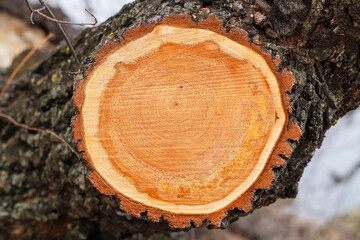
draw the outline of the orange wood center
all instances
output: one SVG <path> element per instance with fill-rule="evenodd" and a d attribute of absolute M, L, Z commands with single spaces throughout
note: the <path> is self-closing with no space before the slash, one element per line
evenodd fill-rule
<path fill-rule="evenodd" d="M 176 214 L 208 214 L 229 206 L 255 183 L 265 167 L 282 132 L 286 121 L 278 80 L 261 54 L 248 47 L 217 33 L 204 29 L 174 27 L 160 24 L 144 35 L 123 45 L 117 45 L 103 56 L 90 73 L 84 86 L 84 95 L 81 111 L 82 144 L 85 148 L 89 161 L 96 172 L 115 192 L 132 201 Z"/>
<path fill-rule="evenodd" d="M 191 205 L 209 203 L 225 197 L 250 175 L 264 147 L 276 118 L 271 92 L 261 71 L 245 60 L 239 60 L 224 54 L 216 43 L 207 41 L 193 46 L 188 46 L 166 43 L 147 56 L 132 64 L 117 63 L 115 76 L 110 80 L 101 98 L 99 129 L 98 138 L 108 154 L 113 165 L 126 176 L 133 180 L 138 190 L 158 199 L 171 202 Z"/>

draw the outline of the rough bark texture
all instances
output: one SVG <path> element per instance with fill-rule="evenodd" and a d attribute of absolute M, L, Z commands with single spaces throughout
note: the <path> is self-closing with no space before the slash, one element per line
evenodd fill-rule
<path fill-rule="evenodd" d="M 281 168 L 273 169 L 276 176 L 271 188 L 267 190 L 258 189 L 252 203 L 254 209 L 270 204 L 279 198 L 296 197 L 297 185 L 304 168 L 311 158 L 316 148 L 320 147 L 326 130 L 347 112 L 359 106 L 360 99 L 360 3 L 356 0 L 324 0 L 314 1 L 292 0 L 203 1 L 171 0 L 139 0 L 124 7 L 121 12 L 98 27 L 86 30 L 73 40 L 77 52 L 86 69 L 92 65 L 94 52 L 108 40 L 121 41 L 123 32 L 141 23 L 161 20 L 164 15 L 188 13 L 197 21 L 211 14 L 224 21 L 226 29 L 242 28 L 249 32 L 251 37 L 259 36 L 262 47 L 274 56 L 279 55 L 282 60 L 282 66 L 295 73 L 296 83 L 291 92 L 293 112 L 292 116 L 303 131 L 303 135 L 299 142 L 292 142 L 294 151 Z M 88 202 L 85 198 L 82 164 L 70 150 L 55 138 L 15 127 L 5 120 L 0 118 L 0 239 L 110 239 L 130 236 L 140 232 L 147 235 L 168 230 L 166 222 L 151 223 L 146 220 L 146 212 L 141 219 L 136 219 L 119 209 L 120 202 L 114 197 L 102 195 L 86 181 Z M 72 133 L 71 122 L 77 111 L 71 99 L 74 85 L 83 76 L 68 76 L 67 73 L 77 69 L 74 59 L 66 50 L 66 46 L 62 45 L 49 59 L 39 64 L 35 69 L 19 78 L 9 89 L 0 103 L 1 112 L 8 114 L 20 122 L 40 128 L 52 130 L 72 143 Z M 245 212 L 234 209 L 222 223 L 224 229 Z M 210 8 L 210 13 L 200 10 L 205 7 Z M 5 77 L 0 77 L 0 88 L 3 84 Z M 92 171 L 86 166 L 86 173 Z M 203 222 L 210 227 L 211 223 Z"/>

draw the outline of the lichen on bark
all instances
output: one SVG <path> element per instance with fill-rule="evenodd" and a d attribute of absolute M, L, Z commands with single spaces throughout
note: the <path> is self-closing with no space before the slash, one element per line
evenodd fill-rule
<path fill-rule="evenodd" d="M 195 22 L 205 18 L 210 14 L 222 20 L 226 29 L 243 28 L 248 32 L 251 39 L 274 57 L 278 54 L 282 60 L 280 68 L 286 68 L 295 74 L 296 83 L 289 94 L 293 111 L 291 116 L 301 128 L 303 135 L 299 142 L 290 141 L 294 151 L 289 157 L 281 156 L 286 160 L 282 167 L 272 169 L 277 177 L 269 190 L 257 189 L 252 204 L 254 209 L 270 204 L 279 198 L 296 197 L 297 185 L 304 168 L 311 158 L 316 148 L 320 147 L 326 130 L 347 112 L 359 106 L 360 100 L 360 3 L 354 0 L 329 0 L 313 1 L 293 0 L 257 1 L 253 0 L 235 1 L 203 1 L 171 0 L 165 1 L 139 0 L 125 6 L 122 11 L 100 26 L 86 30 L 72 40 L 85 69 L 92 65 L 94 53 L 103 46 L 106 41 L 122 42 L 122 33 L 142 23 L 157 22 L 167 15 L 185 13 L 189 14 Z M 0 118 L 0 236 L 7 238 L 27 239 L 31 237 L 41 239 L 46 233 L 49 239 L 59 237 L 63 239 L 86 238 L 95 237 L 107 239 L 124 237 L 139 233 L 150 234 L 169 230 L 166 222 L 152 223 L 146 220 L 146 212 L 141 219 L 137 219 L 119 209 L 120 201 L 114 197 L 101 194 L 86 180 L 87 198 L 86 202 L 82 172 L 82 162 L 63 144 L 53 137 L 15 127 L 5 120 Z M 63 43 L 47 60 L 40 63 L 32 71 L 21 75 L 8 90 L 0 102 L 1 111 L 11 116 L 19 122 L 39 128 L 53 130 L 71 144 L 73 138 L 71 123 L 77 112 L 72 100 L 73 88 L 84 76 L 69 76 L 67 72 L 77 70 L 74 58 L 66 52 L 66 47 Z M 235 209 L 223 221 L 222 228 L 226 227 L 240 216 L 245 215 L 243 211 Z M 0 77 L 0 88 L 4 82 L 4 77 Z M 205 7 L 210 9 L 209 13 L 201 10 Z M 86 174 L 92 171 L 86 166 Z M 59 226 L 56 228 L 44 227 L 53 225 Z M 211 223 L 203 222 L 210 227 Z"/>

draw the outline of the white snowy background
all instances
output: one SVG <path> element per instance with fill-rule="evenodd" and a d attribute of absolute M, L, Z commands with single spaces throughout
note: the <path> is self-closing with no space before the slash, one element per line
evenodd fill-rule
<path fill-rule="evenodd" d="M 326 133 L 326 137 L 321 148 L 317 150 L 313 158 L 306 168 L 299 184 L 299 193 L 290 206 L 292 210 L 296 209 L 298 214 L 316 220 L 325 221 L 329 220 L 338 215 L 343 215 L 356 208 L 360 207 L 360 112 L 360 108 L 349 113 L 344 117 L 333 127 Z M 338 183 L 335 179 L 341 179 Z"/>
<path fill-rule="evenodd" d="M 56 0 L 46 0 L 45 2 L 54 7 L 58 7 L 74 22 L 87 22 L 92 21 L 92 17 L 85 12 L 85 8 L 89 10 L 98 18 L 99 24 L 103 22 L 121 10 L 122 6 L 125 4 L 132 2 L 132 0 L 60 0 L 62 1 Z M 31 3 L 38 3 L 38 0 L 30 0 Z"/>
<path fill-rule="evenodd" d="M 338 121 L 338 123 L 327 132 L 326 137 L 321 149 L 317 150 L 314 156 L 305 171 L 299 185 L 299 193 L 296 199 L 286 206 L 287 211 L 295 212 L 302 217 L 309 220 L 314 220 L 317 222 L 326 222 L 337 216 L 344 214 L 356 208 L 360 207 L 360 170 L 359 166 L 360 162 L 360 109 L 357 109 Z M 133 1 L 127 0 L 63 0 L 59 1 L 55 0 L 47 0 L 46 2 L 53 6 L 59 7 L 73 22 L 86 22 L 91 21 L 91 17 L 83 10 L 86 8 L 93 12 L 101 23 L 119 11 L 123 5 Z M 336 179 L 346 176 L 353 171 L 355 173 L 348 179 L 337 182 Z M 357 165 L 357 171 L 354 170 Z M 33 3 L 38 1 L 32 0 Z"/>

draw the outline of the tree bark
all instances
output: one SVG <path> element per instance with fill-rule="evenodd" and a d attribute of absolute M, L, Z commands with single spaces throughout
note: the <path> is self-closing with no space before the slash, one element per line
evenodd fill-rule
<path fill-rule="evenodd" d="M 238 28 L 246 30 L 251 38 L 259 37 L 261 47 L 273 56 L 279 55 L 282 61 L 280 67 L 292 72 L 296 81 L 290 94 L 292 110 L 291 117 L 300 127 L 303 134 L 299 141 L 290 141 L 294 150 L 289 157 L 282 156 L 286 162 L 281 167 L 273 169 L 275 176 L 270 189 L 257 189 L 252 201 L 252 209 L 271 204 L 279 198 L 295 197 L 297 192 L 297 184 L 306 165 L 310 160 L 316 148 L 320 147 L 326 130 L 336 123 L 337 119 L 360 105 L 360 2 L 340 0 L 306 1 L 297 0 L 197 1 L 171 0 L 165 1 L 139 0 L 125 6 L 119 13 L 100 26 L 86 30 L 72 40 L 85 69 L 92 66 L 94 53 L 104 45 L 107 40 L 122 42 L 122 33 L 142 23 L 158 22 L 166 15 L 188 13 L 195 22 L 206 18 L 211 14 L 223 21 L 225 29 Z M 86 179 L 86 202 L 82 169 L 83 163 L 62 143 L 56 138 L 16 127 L 4 119 L 0 119 L 0 239 L 108 239 L 128 237 L 139 232 L 146 235 L 170 230 L 165 220 L 155 223 L 148 221 L 145 213 L 140 220 L 119 209 L 120 201 L 115 197 L 100 194 Z M 8 90 L 0 103 L 1 112 L 8 114 L 18 122 L 42 129 L 52 130 L 71 144 L 73 138 L 72 121 L 78 112 L 72 100 L 74 86 L 83 76 L 69 76 L 67 72 L 79 70 L 74 59 L 66 50 L 66 46 L 62 45 L 49 59 L 40 63 L 35 69 L 18 78 Z M 234 208 L 222 222 L 221 227 L 225 228 L 231 223 L 247 213 Z M 4 77 L 0 77 L 0 87 L 4 85 Z M 86 164 L 86 173 L 90 174 L 91 170 Z M 211 223 L 205 221 L 203 224 L 211 228 Z M 209 8 L 208 12 L 201 8 Z"/>

